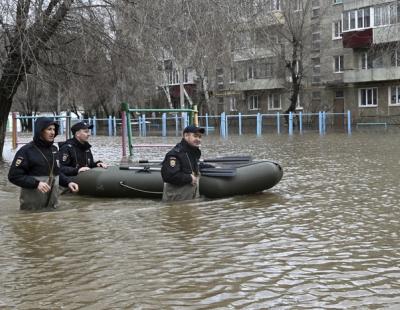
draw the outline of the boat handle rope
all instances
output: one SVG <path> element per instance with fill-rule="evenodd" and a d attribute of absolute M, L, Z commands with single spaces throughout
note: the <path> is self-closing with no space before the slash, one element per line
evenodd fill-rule
<path fill-rule="evenodd" d="M 154 194 L 163 194 L 163 192 L 149 191 L 143 190 L 129 186 L 123 183 L 125 182 L 121 181 L 118 183 L 123 187 L 133 190 L 145 193 Z"/>

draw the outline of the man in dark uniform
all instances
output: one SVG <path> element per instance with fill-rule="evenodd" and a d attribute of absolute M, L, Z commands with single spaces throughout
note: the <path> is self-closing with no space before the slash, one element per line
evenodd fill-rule
<path fill-rule="evenodd" d="M 161 172 L 164 183 L 163 200 L 166 201 L 188 200 L 198 197 L 199 164 L 198 163 L 201 156 L 201 152 L 199 148 L 201 144 L 202 134 L 204 134 L 204 128 L 197 127 L 193 125 L 190 125 L 185 128 L 183 132 L 183 139 L 174 148 L 167 153 L 163 162 Z"/>
<path fill-rule="evenodd" d="M 58 151 L 57 147 L 53 145 L 54 139 L 58 133 L 58 125 L 52 118 L 41 117 L 36 120 L 35 125 L 35 131 L 33 141 L 21 147 L 16 154 L 9 170 L 8 179 L 14 184 L 21 187 L 20 200 L 20 208 L 24 210 L 31 210 L 57 207 L 58 203 L 58 185 L 67 187 L 73 192 L 78 191 L 78 185 L 72 181 L 59 170 Z"/>
<path fill-rule="evenodd" d="M 68 176 L 74 176 L 81 172 L 86 171 L 92 168 L 97 167 L 107 168 L 107 164 L 100 161 L 95 162 L 91 150 L 91 146 L 88 142 L 90 135 L 89 129 L 93 129 L 93 125 L 89 125 L 88 123 L 82 121 L 77 123 L 71 127 L 73 137 L 60 145 L 60 150 L 59 157 L 61 165 L 61 171 Z"/>

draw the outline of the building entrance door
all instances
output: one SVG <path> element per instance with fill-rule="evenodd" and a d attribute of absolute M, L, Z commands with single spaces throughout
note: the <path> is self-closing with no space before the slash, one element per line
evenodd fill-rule
<path fill-rule="evenodd" d="M 334 128 L 339 129 L 343 129 L 345 125 L 344 122 L 345 121 L 344 116 L 344 98 L 335 98 L 334 101 L 334 114 L 335 112 L 334 119 Z M 340 114 L 335 114 L 338 113 Z"/>

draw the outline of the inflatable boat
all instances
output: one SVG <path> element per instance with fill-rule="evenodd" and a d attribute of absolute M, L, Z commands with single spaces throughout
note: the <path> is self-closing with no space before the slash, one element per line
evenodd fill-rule
<path fill-rule="evenodd" d="M 265 160 L 256 161 L 246 156 L 240 157 L 224 157 L 202 160 L 204 164 L 200 164 L 200 169 L 201 175 L 199 185 L 200 195 L 211 198 L 217 198 L 249 194 L 259 192 L 273 187 L 280 181 L 283 175 L 283 171 L 280 165 L 276 162 Z M 121 166 L 112 166 L 106 169 L 100 168 L 95 168 L 81 173 L 73 179 L 80 186 L 79 194 L 103 197 L 162 198 L 163 182 L 161 175 L 161 165 L 160 161 L 156 162 L 146 161 L 126 162 L 119 165 Z"/>

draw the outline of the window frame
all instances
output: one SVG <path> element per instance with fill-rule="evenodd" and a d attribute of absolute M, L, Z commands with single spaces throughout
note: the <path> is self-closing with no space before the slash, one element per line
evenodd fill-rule
<path fill-rule="evenodd" d="M 269 93 L 267 98 L 268 102 L 268 110 L 272 110 L 270 111 L 277 110 L 281 110 L 282 108 L 282 95 L 279 93 Z M 275 100 L 278 99 L 279 103 L 279 107 L 275 107 Z"/>
<path fill-rule="evenodd" d="M 237 111 L 237 98 L 234 96 L 230 96 L 229 99 L 229 105 L 230 111 Z"/>
<path fill-rule="evenodd" d="M 372 6 L 346 11 L 342 13 L 342 32 L 354 31 L 359 30 L 366 29 L 374 27 L 374 16 L 373 7 Z M 366 24 L 368 20 L 368 26 Z M 365 13 L 368 11 L 368 14 Z"/>
<path fill-rule="evenodd" d="M 343 20 L 332 21 L 332 40 L 338 40 L 343 38 L 342 21 Z"/>
<path fill-rule="evenodd" d="M 358 91 L 358 107 L 361 108 L 378 107 L 379 102 L 378 101 L 378 88 L 376 87 L 369 87 L 365 88 L 359 88 Z M 366 92 L 365 95 L 365 99 L 369 100 L 368 96 L 369 96 L 368 92 L 371 91 L 371 101 L 376 103 L 368 104 L 369 103 L 363 104 L 362 105 L 363 96 L 362 91 Z"/>
<path fill-rule="evenodd" d="M 335 55 L 337 56 L 333 56 L 334 61 L 333 62 L 333 72 L 336 73 L 343 73 L 344 71 L 344 55 Z M 337 69 L 338 67 L 338 71 Z"/>
<path fill-rule="evenodd" d="M 260 110 L 259 103 L 259 96 L 257 95 L 252 95 L 248 96 L 248 110 L 253 111 Z"/>
<path fill-rule="evenodd" d="M 399 85 L 395 85 L 391 86 L 388 87 L 388 102 L 389 106 L 400 106 L 400 83 Z M 396 90 L 395 99 L 396 97 L 396 102 L 394 103 L 392 103 L 392 91 L 394 87 Z"/>

